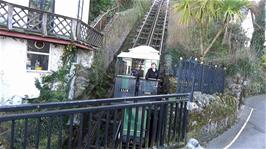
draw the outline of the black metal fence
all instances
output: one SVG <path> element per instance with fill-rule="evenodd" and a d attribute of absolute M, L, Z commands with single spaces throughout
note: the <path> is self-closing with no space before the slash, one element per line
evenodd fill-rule
<path fill-rule="evenodd" d="M 170 95 L 144 96 L 134 97 L 116 98 L 61 102 L 57 103 L 32 104 L 7 107 L 0 107 L 0 139 L 3 145 L 7 148 L 70 148 L 68 149 L 77 148 L 148 148 L 156 146 L 175 145 L 184 140 L 186 136 L 188 116 L 188 112 L 186 107 L 190 98 L 190 94 L 172 94 Z"/>
<path fill-rule="evenodd" d="M 204 93 L 210 94 L 217 93 L 223 93 L 224 89 L 225 73 L 224 68 L 218 67 L 216 66 L 218 65 L 206 65 L 197 61 L 197 60 L 192 59 L 194 60 L 189 59 L 191 60 L 181 60 L 179 61 L 179 65 L 176 72 L 177 82 L 177 93 L 179 93 L 190 92 L 191 90 L 196 91 L 200 91 Z M 194 88 L 192 89 L 193 85 L 194 83 Z"/>

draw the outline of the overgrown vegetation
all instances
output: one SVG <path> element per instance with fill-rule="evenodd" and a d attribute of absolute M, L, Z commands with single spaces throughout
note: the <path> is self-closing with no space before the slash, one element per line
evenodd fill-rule
<path fill-rule="evenodd" d="M 121 11 L 122 11 L 129 8 L 133 6 L 134 1 L 132 0 L 91 0 L 90 7 L 90 11 L 89 20 L 92 21 L 98 16 L 103 13 L 107 11 L 109 9 L 116 7 L 118 7 L 118 10 Z"/>
<path fill-rule="evenodd" d="M 255 51 L 257 56 L 260 57 L 266 54 L 263 50 L 264 50 L 265 34 L 265 4 L 266 4 L 265 0 L 261 0 L 258 5 L 258 6 L 254 8 L 257 10 L 253 10 L 255 18 L 253 18 L 253 23 L 254 31 L 252 36 L 251 45 L 251 49 Z"/>
<path fill-rule="evenodd" d="M 102 13 L 106 11 L 114 6 L 115 6 L 115 0 L 91 0 L 90 3 L 90 9 L 89 20 L 92 21 L 98 16 Z"/>
<path fill-rule="evenodd" d="M 211 0 L 196 1 L 190 0 L 183 0 L 179 2 L 178 8 L 181 12 L 175 10 L 174 15 L 170 17 L 169 24 L 177 26 L 176 32 L 171 26 L 169 35 L 172 39 L 168 40 L 171 49 L 167 52 L 172 58 L 172 65 L 175 65 L 181 56 L 187 58 L 192 56 L 204 59 L 204 63 L 210 63 L 227 67 L 227 78 L 233 78 L 236 74 L 240 75 L 243 80 L 248 81 L 247 92 L 246 90 L 247 95 L 266 93 L 266 87 L 265 70 L 266 66 L 265 45 L 263 45 L 265 41 L 265 15 L 265 1 L 260 1 L 259 5 L 253 5 L 245 0 L 236 1 L 224 0 L 226 1 L 218 0 L 213 1 Z M 255 16 L 253 20 L 254 31 L 249 48 L 248 44 L 250 40 L 247 35 L 241 23 L 247 14 L 249 9 Z M 187 24 L 182 24 L 175 20 L 183 20 L 183 22 L 187 22 Z M 174 32 L 175 36 L 170 34 Z M 214 9 L 212 8 L 222 8 L 220 9 Z M 225 14 L 221 16 L 220 14 Z"/>
<path fill-rule="evenodd" d="M 43 102 L 61 101 L 69 99 L 68 98 L 68 94 L 70 89 L 70 83 L 74 75 L 71 71 L 76 55 L 77 50 L 75 46 L 73 45 L 69 45 L 64 48 L 63 54 L 61 57 L 61 62 L 62 62 L 57 71 L 53 71 L 49 74 L 45 76 L 43 76 L 39 81 L 38 78 L 35 82 L 36 87 L 40 90 L 40 96 L 32 101 L 33 102 L 38 102 L 36 103 Z"/>
<path fill-rule="evenodd" d="M 109 97 L 108 93 L 109 85 L 114 83 L 112 83 L 113 78 L 112 73 L 109 72 L 105 66 L 106 59 L 106 53 L 104 49 L 102 48 L 100 49 L 98 49 L 95 53 L 93 63 L 90 69 L 89 77 L 90 79 L 89 85 L 82 96 L 86 98 L 93 98 L 91 99 L 100 98 L 105 98 Z"/>
<path fill-rule="evenodd" d="M 116 52 L 114 56 L 120 51 L 127 50 L 131 48 L 128 43 L 132 43 L 132 39 L 128 36 L 131 36 L 131 32 L 133 35 L 137 27 L 133 25 L 139 25 L 138 21 L 143 18 L 142 17 L 146 11 L 149 5 L 149 1 L 139 0 L 134 0 L 133 3 L 133 9 L 128 11 L 120 12 L 121 14 L 120 18 L 116 20 L 115 24 L 121 25 L 122 24 L 128 26 L 124 28 L 130 28 L 131 31 L 121 47 L 116 47 L 118 42 L 121 42 L 121 37 L 125 36 L 125 32 L 123 29 L 116 26 L 112 26 L 111 30 L 108 30 L 105 36 L 105 45 L 111 49 L 104 47 L 100 49 L 96 50 L 92 67 L 91 68 L 91 72 L 89 77 L 90 79 L 90 86 L 87 87 L 84 93 L 83 98 L 101 98 L 112 97 L 112 89 L 114 84 L 115 72 L 115 64 L 116 59 L 115 58 L 106 69 L 106 62 L 107 64 L 109 59 L 108 57 L 113 55 L 107 55 L 112 53 L 115 48 Z M 116 48 L 120 48 L 119 50 Z"/>
<path fill-rule="evenodd" d="M 213 46 L 213 45 L 224 31 L 226 32 L 230 23 L 234 21 L 237 18 L 241 18 L 241 11 L 242 9 L 250 7 L 250 2 L 247 0 L 231 1 L 233 0 L 203 0 L 199 1 L 187 0 L 183 0 L 177 4 L 177 10 L 182 12 L 181 19 L 182 23 L 193 23 L 199 33 L 195 35 L 199 40 L 199 46 L 198 44 L 200 59 L 204 59 Z M 212 30 L 214 26 L 216 30 Z"/>

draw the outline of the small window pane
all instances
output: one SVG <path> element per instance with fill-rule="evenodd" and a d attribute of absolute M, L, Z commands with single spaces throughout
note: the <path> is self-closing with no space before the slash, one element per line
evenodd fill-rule
<path fill-rule="evenodd" d="M 45 42 L 39 41 L 28 40 L 28 51 L 39 52 L 45 53 L 49 53 L 50 44 Z"/>
<path fill-rule="evenodd" d="M 26 64 L 27 70 L 48 70 L 48 68 L 49 56 L 47 55 L 43 55 L 31 54 L 27 54 L 27 66 Z"/>

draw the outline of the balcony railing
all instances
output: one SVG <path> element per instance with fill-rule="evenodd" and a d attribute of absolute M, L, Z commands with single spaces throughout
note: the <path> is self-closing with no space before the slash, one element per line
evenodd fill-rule
<path fill-rule="evenodd" d="M 87 24 L 78 19 L 68 17 L 60 15 L 26 7 L 10 3 L 0 0 L 0 28 L 2 28 L 13 31 L 22 32 L 27 34 L 31 34 L 44 36 L 49 37 L 56 38 L 78 42 L 85 45 L 90 45 L 96 47 L 101 47 L 103 40 L 103 34 L 91 27 Z"/>

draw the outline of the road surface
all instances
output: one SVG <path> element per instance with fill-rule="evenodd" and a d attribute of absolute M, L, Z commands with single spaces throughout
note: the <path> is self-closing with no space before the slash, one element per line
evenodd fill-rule
<path fill-rule="evenodd" d="M 266 149 L 266 95 L 259 95 L 261 96 L 256 96 L 248 98 L 245 103 L 245 107 L 241 114 L 241 117 L 239 121 L 231 128 L 220 136 L 209 142 L 206 148 L 215 149 L 221 148 L 225 148 L 227 145 L 229 149 Z M 239 135 L 240 136 L 236 137 L 238 133 Z M 253 111 L 251 110 L 254 109 Z"/>

